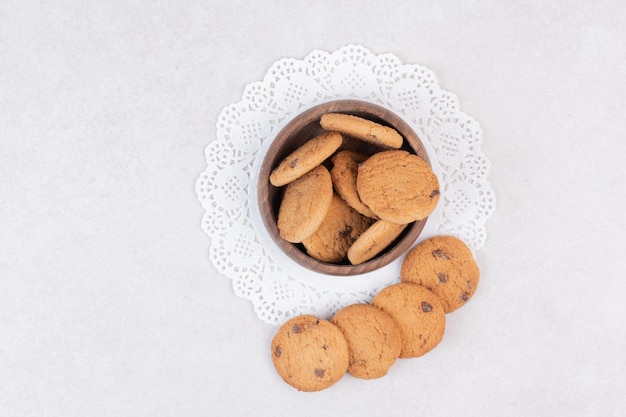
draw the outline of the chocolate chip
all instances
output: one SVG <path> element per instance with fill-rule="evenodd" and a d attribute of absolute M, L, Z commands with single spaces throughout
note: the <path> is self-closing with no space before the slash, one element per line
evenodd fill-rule
<path fill-rule="evenodd" d="M 324 369 L 316 368 L 314 371 L 315 375 L 319 378 L 323 378 L 325 374 L 325 370 Z"/>
<path fill-rule="evenodd" d="M 275 349 L 275 355 L 276 357 L 280 357 L 282 352 L 281 348 L 279 347 L 281 346 L 277 346 Z"/>
<path fill-rule="evenodd" d="M 433 190 L 430 195 L 430 198 L 433 198 L 439 195 L 440 193 L 440 191 L 438 190 Z"/>
<path fill-rule="evenodd" d="M 296 324 L 292 328 L 292 333 L 301 333 L 302 331 L 302 330 L 301 326 L 300 326 Z"/>
<path fill-rule="evenodd" d="M 291 168 L 295 168 L 296 167 L 298 162 L 298 158 L 295 159 L 290 162 L 290 166 Z"/>
<path fill-rule="evenodd" d="M 440 283 L 446 283 L 448 280 L 448 275 L 444 273 L 438 273 L 437 276 Z"/>
<path fill-rule="evenodd" d="M 350 225 L 346 225 L 345 229 L 339 232 L 340 236 L 342 237 L 346 237 L 350 235 L 352 231 L 352 226 Z"/>
<path fill-rule="evenodd" d="M 327 344 L 323 344 L 322 348 L 323 350 L 327 350 L 328 349 L 328 345 Z"/>
<path fill-rule="evenodd" d="M 465 302 L 469 299 L 469 295 L 468 293 L 464 291 L 461 296 L 461 300 L 464 302 Z"/>
<path fill-rule="evenodd" d="M 426 302 L 422 302 L 421 305 L 421 309 L 422 307 L 423 312 L 427 313 L 432 311 L 432 306 Z"/>
<path fill-rule="evenodd" d="M 444 251 L 443 249 L 439 248 L 432 251 L 432 255 L 437 259 L 443 259 L 448 260 L 450 259 L 449 254 Z"/>

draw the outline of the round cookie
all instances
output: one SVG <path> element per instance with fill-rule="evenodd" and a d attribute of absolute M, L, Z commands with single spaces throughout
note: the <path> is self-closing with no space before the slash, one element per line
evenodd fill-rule
<path fill-rule="evenodd" d="M 372 223 L 372 219 L 364 216 L 349 206 L 342 198 L 335 194 L 333 194 L 330 206 L 319 228 L 309 237 L 303 240 L 302 243 L 310 256 L 316 259 L 326 262 L 337 263 L 343 261 L 346 257 L 348 250 L 353 243 Z"/>
<path fill-rule="evenodd" d="M 285 382 L 300 391 L 320 391 L 333 385 L 346 374 L 349 364 L 349 352 L 347 342 L 340 329 L 328 321 L 319 319 L 311 315 L 300 315 L 289 320 L 279 328 L 271 343 L 271 355 L 275 369 Z"/>
<path fill-rule="evenodd" d="M 446 319 L 443 307 L 437 296 L 424 287 L 411 283 L 400 283 L 386 287 L 377 294 L 372 301 L 372 305 L 380 308 L 392 317 L 400 329 L 403 341 L 400 358 L 408 358 L 422 356 L 437 346 L 444 336 Z"/>
<path fill-rule="evenodd" d="M 289 242 L 298 243 L 311 236 L 320 226 L 330 206 L 333 194 L 332 182 L 329 171 L 322 165 L 318 166 L 301 177 L 287 185 L 279 209 L 277 223 L 280 236 Z"/>
<path fill-rule="evenodd" d="M 341 134 L 334 132 L 326 132 L 309 140 L 302 145 L 281 161 L 281 162 L 271 173 L 269 179 L 271 184 L 277 187 L 285 185 L 305 174 L 320 164 L 329 157 L 340 147 L 343 142 Z"/>
<path fill-rule="evenodd" d="M 393 242 L 408 225 L 402 224 L 391 223 L 382 219 L 377 221 L 361 234 L 348 250 L 347 255 L 351 264 L 356 265 L 368 261 L 377 255 Z"/>
<path fill-rule="evenodd" d="M 394 129 L 374 122 L 366 119 L 351 115 L 338 113 L 329 113 L 321 116 L 320 124 L 325 130 L 341 132 L 347 135 L 378 146 L 394 148 L 400 148 L 403 143 L 403 137 Z"/>
<path fill-rule="evenodd" d="M 402 340 L 399 328 L 390 316 L 379 308 L 366 304 L 354 304 L 343 308 L 335 314 L 331 320 L 342 332 L 347 340 L 350 358 L 348 372 L 354 377 L 364 379 L 374 379 L 384 376 L 395 362 L 399 355 L 402 345 Z"/>
<path fill-rule="evenodd" d="M 440 195 L 438 179 L 426 162 L 421 157 L 402 150 L 392 150 L 376 153 L 370 157 L 359 166 L 357 180 L 357 190 L 362 201 L 375 213 L 382 219 L 395 223 L 403 224 L 426 218 L 435 208 Z"/>
<path fill-rule="evenodd" d="M 463 241 L 453 236 L 436 236 L 421 243 L 409 251 L 402 263 L 400 276 L 403 282 L 410 282 L 419 284 L 429 289 L 439 297 L 446 313 L 454 311 L 464 305 L 474 294 L 478 286 L 480 271 L 471 251 Z"/>
<path fill-rule="evenodd" d="M 377 218 L 376 214 L 368 207 L 361 200 L 358 193 L 356 184 L 359 164 L 366 160 L 369 156 L 350 150 L 342 150 L 333 156 L 331 159 L 333 166 L 330 171 L 333 184 L 337 193 L 352 207 L 360 213 L 368 217 Z"/>

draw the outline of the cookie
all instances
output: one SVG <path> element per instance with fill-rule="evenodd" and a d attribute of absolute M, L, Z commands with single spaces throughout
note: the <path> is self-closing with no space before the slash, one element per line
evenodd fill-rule
<path fill-rule="evenodd" d="M 403 137 L 394 129 L 363 118 L 351 115 L 338 113 L 329 113 L 321 116 L 320 124 L 326 131 L 336 131 L 361 140 L 378 146 L 394 148 L 400 148 L 403 143 Z"/>
<path fill-rule="evenodd" d="M 358 193 L 356 184 L 359 164 L 366 160 L 368 156 L 355 151 L 347 150 L 343 150 L 335 154 L 331 159 L 333 165 L 330 171 L 333 184 L 337 193 L 352 207 L 360 213 L 368 217 L 377 218 L 376 214 L 368 207 L 361 200 Z"/>
<path fill-rule="evenodd" d="M 331 320 L 342 332 L 348 344 L 349 356 L 350 357 L 348 371 L 354 377 L 364 379 L 374 379 L 384 376 L 395 362 L 399 355 L 402 345 L 402 340 L 399 328 L 391 317 L 380 309 L 371 305 L 363 304 L 354 304 L 345 307 L 335 314 Z"/>
<path fill-rule="evenodd" d="M 300 391 L 319 391 L 330 387 L 342 378 L 349 366 L 349 353 L 347 341 L 339 328 L 330 322 L 311 315 L 301 315 L 289 320 L 279 328 L 271 343 L 271 355 L 274 367 L 283 380 L 293 387 Z"/>
<path fill-rule="evenodd" d="M 359 166 L 357 180 L 357 189 L 361 199 L 378 217 L 393 223 L 404 224 L 423 219 L 430 215 L 435 208 L 440 195 L 438 179 L 426 162 L 421 157 L 402 150 L 391 150 L 377 153 L 370 157 Z"/>
<path fill-rule="evenodd" d="M 340 147 L 343 142 L 341 134 L 334 132 L 326 132 L 309 140 L 302 145 L 281 161 L 281 162 L 271 173 L 269 179 L 271 184 L 277 187 L 283 186 L 302 176 L 320 164 L 329 157 Z"/>
<path fill-rule="evenodd" d="M 334 194 L 332 198 L 330 206 L 319 228 L 309 237 L 303 240 L 302 242 L 308 254 L 314 258 L 326 262 L 337 263 L 343 261 L 346 257 L 349 248 L 365 230 L 369 227 L 373 220 L 362 215 L 352 208 L 338 195 Z"/>
<path fill-rule="evenodd" d="M 427 288 L 439 297 L 446 313 L 454 311 L 464 305 L 473 295 L 476 291 L 480 275 L 479 268 L 468 246 L 461 240 L 452 236 L 436 236 L 421 243 L 409 251 L 402 263 L 400 276 L 403 282 L 410 282 L 419 284 Z"/>
<path fill-rule="evenodd" d="M 393 242 L 401 233 L 406 228 L 407 224 L 399 224 L 393 223 L 383 220 L 378 220 L 359 236 L 359 237 L 348 250 L 347 255 L 351 264 L 356 265 L 368 261 L 377 255 Z"/>
<path fill-rule="evenodd" d="M 311 236 L 320 226 L 330 206 L 333 194 L 332 182 L 329 171 L 322 165 L 318 166 L 301 177 L 287 185 L 279 209 L 277 223 L 280 236 L 291 243 L 299 243 Z"/>
<path fill-rule="evenodd" d="M 402 337 L 402 346 L 399 358 L 420 357 L 435 348 L 443 338 L 446 320 L 444 309 L 437 296 L 425 287 L 411 283 L 400 283 L 386 287 L 377 294 L 372 301 L 372 305 L 380 308 L 392 317 L 400 329 Z"/>

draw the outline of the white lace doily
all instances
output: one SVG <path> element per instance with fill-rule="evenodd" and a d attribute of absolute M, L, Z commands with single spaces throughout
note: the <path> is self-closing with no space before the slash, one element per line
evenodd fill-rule
<path fill-rule="evenodd" d="M 416 243 L 434 235 L 447 234 L 459 237 L 475 252 L 482 247 L 486 238 L 485 223 L 495 209 L 495 195 L 487 179 L 491 164 L 481 151 L 482 131 L 477 121 L 460 111 L 456 96 L 440 88 L 433 73 L 425 67 L 414 64 L 403 64 L 392 54 L 375 55 L 361 45 L 348 45 L 331 53 L 315 50 L 301 60 L 285 58 L 273 63 L 263 80 L 246 85 L 241 101 L 224 107 L 218 118 L 216 136 L 206 149 L 207 168 L 199 177 L 196 184 L 197 197 L 205 210 L 201 226 L 211 239 L 209 258 L 218 271 L 232 280 L 235 294 L 251 301 L 258 316 L 267 323 L 281 324 L 294 315 L 309 313 L 327 319 L 342 306 L 359 302 L 367 302 L 382 288 L 398 281 L 401 258 L 378 270 L 364 275 L 343 277 L 318 274 L 300 266 L 279 250 L 264 228 L 256 202 L 256 182 L 260 164 L 275 134 L 297 114 L 320 103 L 342 99 L 355 99 L 375 103 L 395 112 L 415 130 L 424 144 L 440 182 L 442 194 L 437 208 L 431 216 Z"/>

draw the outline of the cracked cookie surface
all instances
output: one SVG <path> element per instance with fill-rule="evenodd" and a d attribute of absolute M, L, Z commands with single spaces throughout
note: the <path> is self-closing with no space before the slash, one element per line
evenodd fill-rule
<path fill-rule="evenodd" d="M 307 141 L 289 155 L 282 160 L 277 167 L 273 169 L 269 178 L 271 184 L 277 187 L 285 185 L 299 178 L 319 165 L 336 151 L 344 141 L 340 133 L 334 132 L 326 132 Z"/>
<path fill-rule="evenodd" d="M 402 340 L 402 346 L 399 358 L 409 358 L 422 356 L 436 347 L 442 339 L 445 331 L 446 318 L 443 307 L 437 296 L 425 287 L 411 283 L 400 283 L 386 287 L 377 294 L 372 301 L 372 305 L 378 307 L 391 316 L 400 329 Z"/>
<path fill-rule="evenodd" d="M 390 148 L 400 148 L 403 143 L 403 138 L 395 129 L 357 116 L 339 113 L 329 113 L 321 116 L 320 124 L 325 130 L 332 131 L 336 131 L 375 145 Z"/>
<path fill-rule="evenodd" d="M 365 161 L 369 156 L 352 150 L 343 150 L 338 152 L 331 159 L 333 166 L 330 171 L 332 180 L 336 191 L 340 197 L 344 199 L 348 204 L 360 213 L 368 217 L 377 218 L 375 213 L 361 201 L 357 189 L 357 177 L 359 164 Z"/>
<path fill-rule="evenodd" d="M 361 234 L 348 250 L 347 255 L 350 262 L 355 265 L 365 262 L 375 257 L 391 244 L 402 232 L 406 228 L 407 224 L 395 224 L 381 219 L 377 221 Z"/>
<path fill-rule="evenodd" d="M 347 340 L 350 358 L 348 373 L 357 378 L 364 379 L 372 379 L 379 378 L 387 374 L 389 370 L 399 356 L 402 342 L 399 328 L 389 315 L 377 307 L 366 304 L 354 304 L 345 307 L 336 313 L 330 321 L 339 327 Z"/>
<path fill-rule="evenodd" d="M 461 240 L 452 236 L 435 236 L 414 247 L 406 256 L 402 263 L 400 276 L 402 281 L 419 284 L 429 289 L 439 297 L 446 313 L 454 311 L 465 305 L 474 294 L 478 286 L 480 274 L 479 268 L 468 246 Z"/>
<path fill-rule="evenodd" d="M 438 179 L 426 162 L 421 157 L 402 150 L 391 150 L 377 153 L 371 156 L 358 167 L 357 188 L 360 198 L 378 217 L 393 223 L 404 224 L 423 219 L 429 216 L 436 207 L 440 195 Z"/>
<path fill-rule="evenodd" d="M 336 194 L 333 194 L 330 206 L 319 228 L 309 237 L 303 240 L 302 243 L 310 256 L 321 261 L 337 263 L 342 261 L 346 258 L 348 250 L 351 246 L 370 225 L 374 220 L 359 213 L 351 207 L 340 197 Z"/>
<path fill-rule="evenodd" d="M 310 392 L 323 390 L 333 385 L 343 377 L 349 367 L 349 354 L 347 342 L 340 329 L 329 321 L 322 320 L 312 315 L 302 315 L 290 319 L 279 328 L 271 343 L 271 353 L 273 364 L 277 372 L 285 382 L 300 391 Z"/>
<path fill-rule="evenodd" d="M 332 183 L 329 171 L 323 165 L 319 165 L 301 177 L 287 185 L 279 209 L 277 223 L 280 236 L 289 242 L 298 243 L 311 236 L 320 226 L 330 206 L 333 195 Z"/>

